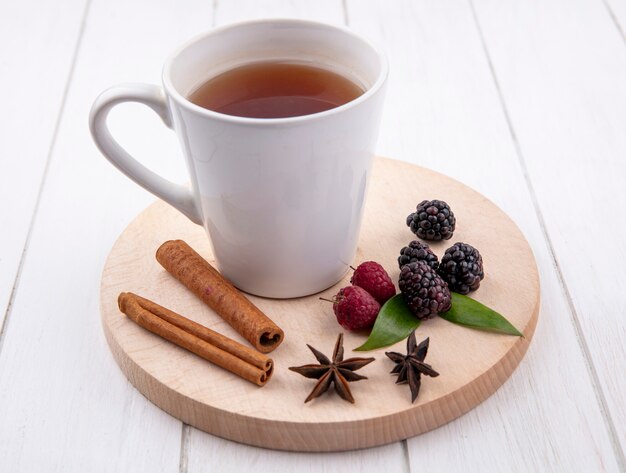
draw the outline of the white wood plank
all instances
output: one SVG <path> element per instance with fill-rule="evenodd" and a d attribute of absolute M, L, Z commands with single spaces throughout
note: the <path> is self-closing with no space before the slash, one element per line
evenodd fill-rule
<path fill-rule="evenodd" d="M 88 133 L 87 118 L 91 103 L 101 90 L 120 81 L 159 82 L 161 66 L 168 53 L 189 37 L 211 26 L 211 4 L 204 1 L 187 2 L 184 8 L 174 0 L 126 2 L 122 0 L 93 0 L 53 153 L 48 176 L 0 356 L 0 470 L 26 472 L 57 471 L 69 472 L 178 471 L 182 424 L 147 401 L 126 380 L 109 354 L 99 321 L 99 281 L 104 258 L 123 226 L 153 198 L 122 176 L 100 156 Z M 183 161 L 174 137 L 150 113 L 130 106 L 111 117 L 113 125 L 129 148 L 146 157 L 145 162 L 178 180 L 186 180 Z"/>
<path fill-rule="evenodd" d="M 626 356 L 625 306 L 618 299 L 626 290 L 626 225 L 622 219 L 626 212 L 626 192 L 623 187 L 626 176 L 626 52 L 624 40 L 612 23 L 603 4 L 594 0 L 513 3 L 477 0 L 475 4 L 476 12 L 526 165 L 565 284 L 575 310 L 575 319 L 584 349 L 597 376 L 599 398 L 606 403 L 614 445 L 625 470 L 626 428 L 626 377 L 615 372 L 618 365 L 623 369 Z"/>
<path fill-rule="evenodd" d="M 0 115 L 0 328 L 2 326 L 30 225 L 55 129 L 78 38 L 87 0 L 67 0 L 61 5 L 50 2 L 41 3 L 36 0 L 28 0 L 21 2 L 0 2 L 0 88 L 3 92 L 2 107 L 3 111 Z"/>
<path fill-rule="evenodd" d="M 262 2 L 255 0 L 242 0 L 230 1 L 218 1 L 215 13 L 215 24 L 220 25 L 233 22 L 262 18 L 300 18 L 336 24 L 344 24 L 344 11 L 341 0 L 319 0 L 315 1 L 299 0 L 266 0 Z"/>
<path fill-rule="evenodd" d="M 618 467 L 601 411 L 594 392 L 565 296 L 561 290 L 523 175 L 469 5 L 451 1 L 393 1 L 348 1 L 348 17 L 352 27 L 382 43 L 389 54 L 391 72 L 388 99 L 379 148 L 381 153 L 431 167 L 463 180 L 494 200 L 510 214 L 526 234 L 536 255 L 542 280 L 543 303 L 537 332 L 526 358 L 512 377 L 493 397 L 463 417 L 437 430 L 408 441 L 412 471 L 617 471 Z M 440 195 L 423 198 L 445 198 L 445 188 Z"/>
<path fill-rule="evenodd" d="M 346 452 L 326 453 L 310 453 L 284 452 L 264 449 L 238 444 L 209 435 L 193 428 L 189 435 L 189 451 L 187 461 L 187 471 L 191 473 L 233 471 L 263 473 L 274 473 L 279 471 L 304 473 L 331 472 L 343 473 L 378 472 L 382 471 L 392 473 L 408 471 L 407 459 L 405 450 L 400 442 L 380 447 Z"/>
<path fill-rule="evenodd" d="M 241 445 L 209 435 L 189 427 L 185 453 L 187 472 L 194 473 L 213 471 L 254 471 L 258 473 L 281 471 L 316 471 L 343 472 L 377 471 L 402 472 L 407 471 L 408 467 L 402 444 L 398 443 L 379 448 L 353 452 L 326 454 L 315 454 L 293 453 L 267 450 Z M 261 2 L 247 1 L 239 2 L 219 2 L 216 11 L 216 23 L 220 24 L 262 17 L 287 17 L 304 18 L 338 24 L 342 24 L 344 11 L 340 0 L 329 0 L 314 2 L 303 0 L 295 1 L 276 0 Z"/>

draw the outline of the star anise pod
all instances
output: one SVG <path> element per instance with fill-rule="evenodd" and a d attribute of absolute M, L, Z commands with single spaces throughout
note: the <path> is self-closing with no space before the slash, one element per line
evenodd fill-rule
<path fill-rule="evenodd" d="M 289 369 L 302 375 L 308 378 L 313 378 L 319 380 L 309 395 L 304 402 L 308 402 L 313 399 L 318 397 L 328 390 L 331 384 L 334 383 L 335 390 L 343 399 L 352 403 L 355 402 L 348 385 L 348 382 L 361 380 L 368 378 L 353 372 L 376 360 L 373 358 L 351 358 L 343 361 L 344 350 L 343 347 L 343 334 L 339 334 L 334 349 L 332 357 L 332 361 L 326 356 L 311 346 L 307 344 L 308 347 L 312 352 L 320 364 L 312 364 L 295 367 L 289 367 Z"/>
<path fill-rule="evenodd" d="M 407 354 L 405 355 L 395 352 L 388 352 L 384 353 L 397 364 L 390 373 L 399 375 L 395 384 L 400 384 L 408 382 L 412 396 L 412 403 L 417 398 L 421 384 L 421 374 L 427 375 L 433 377 L 439 376 L 439 373 L 435 371 L 432 367 L 424 362 L 428 350 L 429 342 L 429 338 L 427 338 L 418 345 L 416 343 L 415 331 L 407 338 Z"/>

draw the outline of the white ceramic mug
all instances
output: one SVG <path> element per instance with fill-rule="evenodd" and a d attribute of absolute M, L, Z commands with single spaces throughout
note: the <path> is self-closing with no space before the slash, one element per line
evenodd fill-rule
<path fill-rule="evenodd" d="M 90 117 L 90 129 L 96 144 L 110 162 L 138 184 L 178 209 L 195 223 L 204 226 L 211 240 L 218 266 L 223 275 L 244 291 L 266 297 L 285 298 L 309 295 L 330 287 L 343 277 L 355 255 L 381 113 L 387 70 L 386 59 L 365 40 L 345 29 L 315 22 L 283 19 L 246 22 L 215 29 L 183 46 L 166 61 L 162 74 L 163 88 L 153 85 L 124 85 L 108 89 L 95 100 Z M 311 115 L 272 119 L 245 118 L 221 114 L 195 105 L 186 98 L 201 84 L 211 77 L 246 63 L 272 60 L 304 62 L 333 70 L 360 84 L 366 90 L 363 95 L 339 107 Z M 130 101 L 142 103 L 152 108 L 180 138 L 191 179 L 191 190 L 163 179 L 132 158 L 112 137 L 106 123 L 107 114 L 117 104 Z"/>

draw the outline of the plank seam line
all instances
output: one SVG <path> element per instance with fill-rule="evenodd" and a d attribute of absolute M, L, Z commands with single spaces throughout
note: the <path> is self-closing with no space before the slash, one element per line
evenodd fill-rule
<path fill-rule="evenodd" d="M 217 12 L 219 7 L 219 0 L 213 0 L 212 5 L 212 12 L 211 27 L 215 27 L 217 22 L 216 20 L 217 16 Z"/>
<path fill-rule="evenodd" d="M 624 43 L 626 43 L 626 34 L 619 21 L 613 10 L 607 0 L 602 0 L 602 2 L 607 10 L 610 17 L 621 36 Z"/>
<path fill-rule="evenodd" d="M 191 431 L 191 427 L 182 421 L 180 449 L 179 469 L 179 473 L 188 473 L 188 454 L 189 442 Z"/>
<path fill-rule="evenodd" d="M 91 5 L 91 0 L 87 0 L 84 9 L 69 69 L 66 83 L 63 92 L 59 109 L 55 123 L 52 137 L 48 151 L 34 206 L 32 216 L 28 228 L 24 244 L 6 310 L 4 320 L 0 328 L 0 355 L 1 355 L 9 324 L 11 314 L 21 278 L 22 272 L 36 219 L 41 202 L 43 192 L 49 171 L 52 157 L 65 108 L 69 91 L 73 78 L 78 55 L 84 34 L 87 16 Z"/>
<path fill-rule="evenodd" d="M 341 2 L 343 13 L 343 22 L 345 26 L 349 26 L 350 23 L 349 18 L 349 13 L 348 9 L 347 0 L 341 0 Z"/>
<path fill-rule="evenodd" d="M 584 335 L 580 319 L 556 255 L 554 247 L 548 232 L 542 212 L 539 206 L 534 187 L 531 181 L 527 166 L 510 117 L 498 79 L 475 8 L 473 0 L 468 0 L 478 34 L 488 65 L 500 103 L 513 143 L 514 147 L 535 212 L 556 273 L 562 291 L 566 299 L 577 340 L 585 361 L 585 365 L 591 379 L 592 385 L 612 446 L 620 471 L 626 471 L 626 460 L 619 441 L 619 437 L 612 418 L 592 359 L 590 350 Z"/>
<path fill-rule="evenodd" d="M 401 448 L 403 453 L 403 457 L 405 465 L 405 470 L 409 473 L 411 473 L 410 452 L 409 453 L 408 443 L 407 439 L 403 439 L 400 443 L 401 443 Z"/>

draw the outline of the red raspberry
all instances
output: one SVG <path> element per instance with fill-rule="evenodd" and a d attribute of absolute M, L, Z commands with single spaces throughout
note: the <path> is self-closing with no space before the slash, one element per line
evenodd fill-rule
<path fill-rule="evenodd" d="M 396 289 L 390 277 L 383 267 L 378 263 L 372 261 L 368 261 L 359 265 L 355 270 L 350 281 L 353 285 L 363 288 L 377 300 L 381 305 L 396 294 Z"/>
<path fill-rule="evenodd" d="M 339 324 L 346 329 L 351 330 L 355 330 L 369 328 L 373 326 L 380 309 L 380 304 L 365 290 L 357 286 L 348 286 L 340 290 L 333 300 L 333 309 Z"/>

